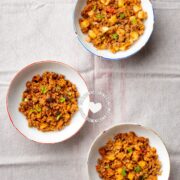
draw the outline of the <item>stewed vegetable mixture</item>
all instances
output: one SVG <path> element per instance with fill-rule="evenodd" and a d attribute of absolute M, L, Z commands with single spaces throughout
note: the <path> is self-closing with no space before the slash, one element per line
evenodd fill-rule
<path fill-rule="evenodd" d="M 99 150 L 101 157 L 98 161 L 96 168 L 97 172 L 98 172 L 100 177 L 105 180 L 158 180 L 157 176 L 161 174 L 161 164 L 159 160 L 158 161 L 158 156 L 155 148 L 151 147 L 148 139 L 143 137 L 139 137 L 133 132 L 126 133 L 121 133 L 116 135 L 113 140 L 108 141 L 105 146 L 101 147 Z"/>
<path fill-rule="evenodd" d="M 42 76 L 38 74 L 33 77 L 32 80 L 26 83 L 26 89 L 23 93 L 22 101 L 19 107 L 19 111 L 23 113 L 27 117 L 29 127 L 34 127 L 42 131 L 52 131 L 59 130 L 66 126 L 70 123 L 71 118 L 78 109 L 78 100 L 79 94 L 75 85 L 68 80 L 66 80 L 64 75 L 60 75 L 56 73 L 52 72 L 43 72 Z"/>
<path fill-rule="evenodd" d="M 115 52 L 127 50 L 144 32 L 145 28 L 144 21 L 147 17 L 147 13 L 143 10 L 141 4 L 141 0 L 87 0 L 87 3 L 81 13 L 82 17 L 79 21 L 81 29 L 83 33 L 88 34 L 87 41 L 92 43 L 97 49 L 107 49 L 115 53 Z"/>

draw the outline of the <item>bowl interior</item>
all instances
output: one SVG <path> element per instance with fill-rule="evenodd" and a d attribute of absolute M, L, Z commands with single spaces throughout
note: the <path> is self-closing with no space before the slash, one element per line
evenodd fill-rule
<path fill-rule="evenodd" d="M 18 108 L 22 98 L 22 94 L 25 89 L 25 85 L 27 81 L 32 79 L 33 76 L 37 74 L 41 74 L 46 71 L 50 71 L 65 75 L 66 78 L 76 85 L 80 95 L 79 100 L 83 95 L 88 94 L 88 90 L 86 85 L 84 81 L 80 75 L 73 69 L 65 64 L 51 61 L 46 61 L 44 62 L 35 63 L 33 64 L 28 66 L 22 70 L 16 75 L 9 88 L 9 90 L 7 98 L 7 109 L 13 124 L 23 135 L 32 140 L 43 143 L 53 143 L 60 142 L 66 139 L 67 139 L 76 133 L 83 125 L 85 121 L 85 117 L 88 113 L 89 107 L 89 98 L 88 96 L 85 100 L 84 98 L 83 106 L 81 106 L 81 111 L 83 111 L 84 115 L 83 117 L 80 111 L 79 111 L 74 115 L 69 126 L 65 127 L 64 129 L 60 131 L 48 132 L 42 133 L 44 132 L 39 131 L 35 128 L 29 128 L 27 122 L 27 121 L 24 115 L 18 111 Z M 79 107 L 80 105 L 78 101 Z"/>
<path fill-rule="evenodd" d="M 143 9 L 148 13 L 148 17 L 146 21 L 144 22 L 145 24 L 145 31 L 143 35 L 127 50 L 125 51 L 121 51 L 114 54 L 107 50 L 99 50 L 94 47 L 91 43 L 86 42 L 85 38 L 86 40 L 87 35 L 83 34 L 81 31 L 79 23 L 79 20 L 81 16 L 81 12 L 86 3 L 86 0 L 77 0 L 77 2 L 74 13 L 74 25 L 75 31 L 80 42 L 87 50 L 96 55 L 107 59 L 117 60 L 121 59 L 126 58 L 134 54 L 140 50 L 141 48 L 145 46 L 151 35 L 153 30 L 154 21 L 154 17 L 152 5 L 150 1 L 148 0 L 141 0 Z"/>
<path fill-rule="evenodd" d="M 100 158 L 99 152 L 98 151 L 100 147 L 104 146 L 107 142 L 108 140 L 112 139 L 115 135 L 119 133 L 123 133 L 132 131 L 136 133 L 138 136 L 142 136 L 148 138 L 149 138 L 150 144 L 151 146 L 156 148 L 160 160 L 162 164 L 162 175 L 158 177 L 158 180 L 168 180 L 169 175 L 170 171 L 170 162 L 168 153 L 165 146 L 162 141 L 160 137 L 154 132 L 151 130 L 139 125 L 133 124 L 124 124 L 122 125 L 118 125 L 113 127 L 99 135 L 94 142 L 90 150 L 88 160 L 88 165 L 89 179 L 92 180 L 100 180 L 100 179 L 96 170 L 97 159 Z"/>

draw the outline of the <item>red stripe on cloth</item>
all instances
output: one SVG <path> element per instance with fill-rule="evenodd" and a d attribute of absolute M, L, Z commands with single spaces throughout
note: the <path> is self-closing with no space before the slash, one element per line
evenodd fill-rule
<path fill-rule="evenodd" d="M 121 66 L 120 81 L 120 105 L 121 111 L 120 109 L 121 113 L 121 120 L 124 121 L 126 117 L 126 85 L 125 70 L 126 72 L 125 65 L 125 61 L 123 60 L 122 59 L 121 64 L 120 68 Z"/>

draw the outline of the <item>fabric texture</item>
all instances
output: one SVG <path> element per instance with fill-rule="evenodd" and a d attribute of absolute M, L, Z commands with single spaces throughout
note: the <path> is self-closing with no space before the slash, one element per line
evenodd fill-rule
<path fill-rule="evenodd" d="M 5 180 L 83 180 L 88 180 L 86 165 L 87 153 L 94 138 L 102 131 L 106 128 L 118 123 L 131 122 L 136 122 L 154 129 L 159 133 L 167 146 L 171 159 L 171 180 L 179 180 L 180 174 L 180 100 L 180 35 L 179 31 L 180 27 L 180 0 L 154 0 L 153 4 L 155 16 L 155 24 L 154 31 L 147 45 L 139 53 L 128 59 L 117 62 L 103 60 L 90 54 L 79 43 L 74 32 L 73 27 L 72 13 L 76 2 L 71 0 L 2 0 L 0 2 L 0 119 L 0 179 Z M 57 60 L 69 64 L 78 70 L 87 81 L 89 90 L 100 91 L 109 96 L 111 103 L 111 116 L 104 121 L 99 123 L 91 123 L 87 122 L 77 135 L 65 142 L 52 145 L 39 144 L 28 140 L 18 133 L 9 120 L 6 110 L 6 96 L 8 87 L 14 75 L 22 68 L 28 64 L 41 60 Z"/>

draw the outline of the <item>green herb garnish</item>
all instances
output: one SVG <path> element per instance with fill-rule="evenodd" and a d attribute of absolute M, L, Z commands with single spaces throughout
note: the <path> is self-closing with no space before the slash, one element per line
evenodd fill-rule
<path fill-rule="evenodd" d="M 101 14 L 97 14 L 96 17 L 96 18 L 101 19 L 105 18 L 103 17 L 105 16 Z"/>
<path fill-rule="evenodd" d="M 141 171 L 141 167 L 140 166 L 136 166 L 134 170 L 137 174 L 138 173 Z"/>
<path fill-rule="evenodd" d="M 41 91 L 44 95 L 47 91 L 47 88 L 44 86 L 42 88 L 41 86 Z"/>
<path fill-rule="evenodd" d="M 108 165 L 107 165 L 103 168 L 108 169 L 111 167 Z"/>
<path fill-rule="evenodd" d="M 116 40 L 120 37 L 119 36 L 117 33 L 113 33 L 115 34 L 112 34 L 112 38 Z"/>
<path fill-rule="evenodd" d="M 62 103 L 65 102 L 66 99 L 63 97 L 61 98 L 60 99 L 59 101 Z"/>
<path fill-rule="evenodd" d="M 30 109 L 29 112 L 30 113 L 36 112 L 33 110 L 35 109 Z"/>
<path fill-rule="evenodd" d="M 121 13 L 120 16 L 121 19 L 124 19 L 125 18 L 125 14 L 123 13 Z"/>
<path fill-rule="evenodd" d="M 121 176 L 126 176 L 127 175 L 126 170 L 127 169 L 123 168 L 121 174 L 123 175 Z"/>
<path fill-rule="evenodd" d="M 56 119 L 59 120 L 62 115 L 60 114 L 58 115 L 57 115 Z"/>
<path fill-rule="evenodd" d="M 39 112 L 41 112 L 41 107 L 36 107 L 36 111 Z"/>
<path fill-rule="evenodd" d="M 126 151 L 128 151 L 128 153 L 132 153 L 133 152 L 132 148 L 130 148 Z"/>

